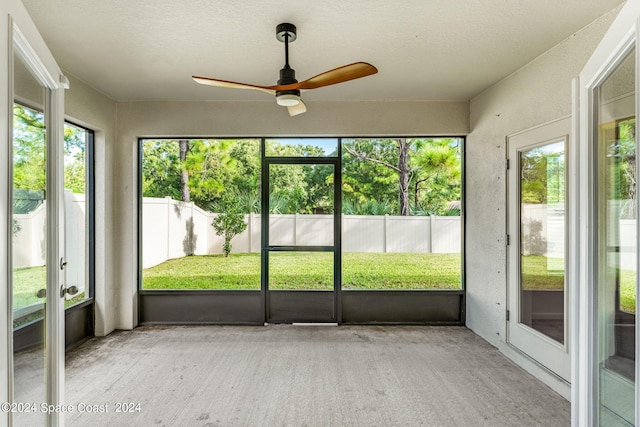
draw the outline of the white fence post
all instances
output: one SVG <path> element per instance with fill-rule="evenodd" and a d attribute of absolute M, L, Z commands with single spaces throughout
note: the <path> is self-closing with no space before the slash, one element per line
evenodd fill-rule
<path fill-rule="evenodd" d="M 167 238 L 166 243 L 166 254 L 167 260 L 171 258 L 170 254 L 171 232 L 171 225 L 170 216 L 171 204 L 172 198 L 169 196 L 165 196 L 165 200 L 167 204 L 167 221 L 166 234 Z"/>
<path fill-rule="evenodd" d="M 250 212 L 248 217 L 247 224 L 248 245 L 247 253 L 251 253 L 252 251 L 252 235 L 253 223 L 254 213 Z"/>
<path fill-rule="evenodd" d="M 433 252 L 434 229 L 434 217 L 433 215 L 429 215 L 429 225 L 430 229 L 429 233 L 428 252 L 431 253 Z"/>
<path fill-rule="evenodd" d="M 384 216 L 383 231 L 384 229 L 383 250 L 382 252 L 385 253 L 387 252 L 388 240 L 388 224 L 389 216 L 390 215 L 386 214 Z"/>

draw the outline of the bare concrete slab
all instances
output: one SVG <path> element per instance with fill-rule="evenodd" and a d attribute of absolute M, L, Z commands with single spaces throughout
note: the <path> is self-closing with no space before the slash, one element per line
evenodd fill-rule
<path fill-rule="evenodd" d="M 284 326 L 258 327 L 142 327 L 132 331 L 114 333 L 107 337 L 91 340 L 67 355 L 66 401 L 77 410 L 66 416 L 67 425 L 76 426 L 485 426 L 570 426 L 570 406 L 568 402 L 503 356 L 493 347 L 464 327 Z M 102 413 L 78 413 L 83 409 L 106 410 Z"/>

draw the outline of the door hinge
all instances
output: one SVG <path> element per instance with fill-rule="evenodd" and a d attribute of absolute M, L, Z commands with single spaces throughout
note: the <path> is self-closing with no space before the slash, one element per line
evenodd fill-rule
<path fill-rule="evenodd" d="M 508 310 L 506 310 L 506 321 L 510 321 L 510 311 Z"/>
<path fill-rule="evenodd" d="M 506 234 L 505 238 L 505 242 L 506 246 L 509 246 L 510 244 L 510 235 L 508 234 Z"/>
<path fill-rule="evenodd" d="M 505 159 L 505 169 L 508 170 L 509 170 L 510 166 L 510 161 L 507 157 L 507 159 Z"/>

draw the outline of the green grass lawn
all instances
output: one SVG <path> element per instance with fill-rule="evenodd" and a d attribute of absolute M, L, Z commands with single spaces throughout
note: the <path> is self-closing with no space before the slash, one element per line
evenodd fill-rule
<path fill-rule="evenodd" d="M 21 268 L 14 270 L 13 284 L 14 288 L 13 297 L 13 305 L 14 309 L 23 307 L 43 302 L 43 299 L 37 298 L 36 293 L 41 289 L 46 288 L 46 269 L 43 265 L 39 267 Z"/>
<path fill-rule="evenodd" d="M 460 254 L 366 253 L 344 253 L 342 258 L 343 268 L 343 289 L 461 289 Z M 143 271 L 143 289 L 260 289 L 260 254 L 245 254 L 233 254 L 228 258 L 218 255 L 194 256 L 170 260 Z M 333 289 L 333 255 L 329 253 L 283 253 L 272 253 L 269 260 L 270 270 L 270 289 L 293 289 L 300 290 Z"/>
<path fill-rule="evenodd" d="M 13 279 L 13 306 L 14 310 L 36 304 L 44 303 L 44 299 L 38 298 L 36 295 L 39 290 L 46 287 L 46 268 L 43 266 L 35 267 L 15 269 Z M 38 311 L 14 320 L 14 327 L 41 318 L 43 313 L 41 309 Z M 65 301 L 65 307 L 68 307 L 85 299 L 85 295 L 82 291 L 72 299 Z"/>
<path fill-rule="evenodd" d="M 553 271 L 549 271 L 547 257 L 541 256 L 522 256 L 522 286 L 524 290 L 562 290 L 564 287 L 564 276 L 563 272 Z M 635 313 L 636 309 L 636 297 L 635 292 L 636 272 L 628 270 L 620 270 L 620 309 L 627 312 Z M 551 260 L 551 265 L 558 265 Z"/>

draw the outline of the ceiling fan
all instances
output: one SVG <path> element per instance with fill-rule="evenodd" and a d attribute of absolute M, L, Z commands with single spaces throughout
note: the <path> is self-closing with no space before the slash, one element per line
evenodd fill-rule
<path fill-rule="evenodd" d="M 277 85 L 269 86 L 254 85 L 198 76 L 191 76 L 198 83 L 218 87 L 256 90 L 275 95 L 277 104 L 282 106 L 286 106 L 290 115 L 294 116 L 305 112 L 306 108 L 300 97 L 300 91 L 319 88 L 368 76 L 377 73 L 377 69 L 373 65 L 363 62 L 358 62 L 333 69 L 317 75 L 301 82 L 296 81 L 295 70 L 289 66 L 289 43 L 295 41 L 297 37 L 295 24 L 283 23 L 276 26 L 276 39 L 285 44 L 285 65 L 280 71 L 280 78 L 277 82 Z"/>

